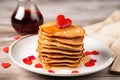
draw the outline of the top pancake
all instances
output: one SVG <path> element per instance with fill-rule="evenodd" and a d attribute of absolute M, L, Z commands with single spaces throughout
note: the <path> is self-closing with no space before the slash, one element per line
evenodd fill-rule
<path fill-rule="evenodd" d="M 39 36 L 40 34 L 44 34 L 46 36 L 57 37 L 70 38 L 74 38 L 84 36 L 85 32 L 84 29 L 79 26 L 73 25 L 70 26 L 65 28 L 61 29 L 58 28 L 55 22 L 48 22 L 50 23 L 46 23 L 40 26 L 39 28 L 40 28 L 38 32 Z"/>

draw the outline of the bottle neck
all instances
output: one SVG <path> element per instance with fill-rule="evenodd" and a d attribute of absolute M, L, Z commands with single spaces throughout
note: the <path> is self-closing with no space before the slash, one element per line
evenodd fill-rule
<path fill-rule="evenodd" d="M 23 3 L 32 2 L 33 3 L 37 1 L 35 0 L 18 0 L 18 2 L 25 2 Z"/>
<path fill-rule="evenodd" d="M 18 6 L 24 7 L 25 9 L 29 9 L 36 8 L 36 0 L 18 0 Z"/>

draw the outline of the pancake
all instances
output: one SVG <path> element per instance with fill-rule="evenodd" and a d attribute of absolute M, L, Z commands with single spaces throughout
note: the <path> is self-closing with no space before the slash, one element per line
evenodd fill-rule
<path fill-rule="evenodd" d="M 69 27 L 61 29 L 57 28 L 57 26 L 55 22 L 48 22 L 50 23 L 46 23 L 40 26 L 40 28 L 38 34 L 39 35 L 43 34 L 47 36 L 58 37 L 68 38 L 72 38 L 84 36 L 85 32 L 85 30 L 79 26 L 74 25 L 70 25 Z M 62 34 L 61 35 L 61 33 L 62 33 Z"/>
<path fill-rule="evenodd" d="M 56 64 L 48 64 L 49 66 L 58 67 L 67 67 L 74 68 L 79 66 L 77 65 L 81 65 L 77 63 L 75 64 L 70 64 L 64 63 L 58 64 L 54 63 Z"/>
<path fill-rule="evenodd" d="M 57 42 L 51 42 L 47 40 L 41 40 L 43 41 L 38 40 L 38 43 L 41 45 L 53 46 L 60 47 L 68 48 L 73 49 L 80 49 L 80 48 L 83 44 L 83 43 L 82 41 L 80 45 L 68 45 Z"/>
<path fill-rule="evenodd" d="M 78 67 L 79 64 L 79 67 L 82 63 L 83 58 L 81 58 L 78 62 L 74 63 L 76 62 L 72 63 L 65 62 L 57 63 L 51 63 L 47 64 L 45 63 L 44 62 L 45 66 L 49 66 L 52 67 L 50 66 L 55 67 L 68 67 L 73 68 Z"/>
<path fill-rule="evenodd" d="M 82 43 L 80 42 L 84 42 L 83 41 L 84 36 L 80 37 L 72 38 L 71 39 L 65 38 L 60 38 L 59 36 L 59 38 L 44 36 L 46 35 L 41 35 L 40 38 L 40 40 L 47 40 L 51 42 L 57 42 L 70 45 L 80 45 Z"/>
<path fill-rule="evenodd" d="M 73 47 L 59 46 L 61 45 L 55 46 L 57 45 L 42 45 L 44 44 L 38 46 L 39 49 L 43 48 L 52 49 L 62 50 L 75 51 L 80 51 L 81 49 L 82 47 L 83 49 L 83 44 L 80 46 L 75 48 Z"/>
<path fill-rule="evenodd" d="M 45 56 L 45 57 L 56 58 L 79 58 L 83 57 L 82 51 L 80 54 L 76 55 L 69 55 L 57 53 L 52 53 L 54 54 L 50 53 L 42 53 L 38 55 L 38 57 Z"/>
<path fill-rule="evenodd" d="M 49 64 L 50 63 L 65 63 L 63 62 L 71 63 L 75 63 L 79 62 L 80 58 L 53 58 L 45 57 L 41 57 L 43 58 L 42 62 L 45 63 Z"/>
<path fill-rule="evenodd" d="M 83 47 L 81 50 L 82 51 L 76 52 L 67 51 L 63 50 L 65 51 L 61 50 L 51 49 L 47 49 L 43 48 L 37 51 L 40 52 L 44 52 L 42 53 L 47 52 L 48 52 L 52 54 L 56 53 L 69 55 L 77 55 L 81 53 L 84 49 Z"/>
<path fill-rule="evenodd" d="M 68 44 L 69 43 L 64 43 L 56 41 L 52 41 L 45 39 L 47 40 L 43 39 L 45 40 L 40 39 L 37 41 L 41 43 L 41 44 L 45 43 L 43 44 L 58 44 L 65 45 L 63 44 L 71 46 L 76 46 L 76 47 L 81 45 L 82 43 L 83 45 L 83 42 L 79 42 L 79 44 L 75 44 L 72 42 Z"/>

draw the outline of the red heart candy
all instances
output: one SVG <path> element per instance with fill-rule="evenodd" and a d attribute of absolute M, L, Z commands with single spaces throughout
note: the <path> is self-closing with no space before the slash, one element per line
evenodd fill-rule
<path fill-rule="evenodd" d="M 91 59 L 83 65 L 87 66 L 85 67 L 91 67 L 95 65 L 95 62 L 98 60 L 92 59 Z"/>
<path fill-rule="evenodd" d="M 72 23 L 71 19 L 63 17 L 65 16 L 63 15 L 58 15 L 57 18 L 56 22 L 59 29 L 60 28 L 61 29 L 67 27 L 71 25 Z"/>
<path fill-rule="evenodd" d="M 64 15 L 58 15 L 57 17 L 57 21 L 63 21 L 61 20 L 65 19 Z"/>
<path fill-rule="evenodd" d="M 48 70 L 49 73 L 54 73 L 54 71 L 52 70 Z"/>
<path fill-rule="evenodd" d="M 21 38 L 20 36 L 14 36 L 14 40 L 17 40 Z"/>
<path fill-rule="evenodd" d="M 87 56 L 91 54 L 91 52 L 87 51 L 85 53 L 86 57 Z"/>
<path fill-rule="evenodd" d="M 11 66 L 11 64 L 7 62 L 5 62 L 0 65 L 4 68 L 7 68 Z"/>
<path fill-rule="evenodd" d="M 91 54 L 96 55 L 100 54 L 99 53 L 99 52 L 95 50 L 91 52 Z"/>
<path fill-rule="evenodd" d="M 9 51 L 9 47 L 7 46 L 3 48 L 3 52 L 8 53 Z"/>
<path fill-rule="evenodd" d="M 25 64 L 30 65 L 32 64 L 32 60 L 31 60 L 28 58 L 24 58 L 23 61 Z"/>
<path fill-rule="evenodd" d="M 39 63 L 34 65 L 36 66 L 34 67 L 39 68 L 43 68 L 43 65 Z"/>
<path fill-rule="evenodd" d="M 70 73 L 79 73 L 79 71 L 75 70 L 74 70 Z"/>
<path fill-rule="evenodd" d="M 85 63 L 86 68 L 87 67 L 91 67 L 95 65 L 95 63 L 92 63 L 89 62 Z"/>
<path fill-rule="evenodd" d="M 88 62 L 94 63 L 98 60 L 92 59 Z"/>
<path fill-rule="evenodd" d="M 33 60 L 37 59 L 34 57 L 36 56 L 30 55 L 32 56 L 28 56 L 28 59 Z"/>

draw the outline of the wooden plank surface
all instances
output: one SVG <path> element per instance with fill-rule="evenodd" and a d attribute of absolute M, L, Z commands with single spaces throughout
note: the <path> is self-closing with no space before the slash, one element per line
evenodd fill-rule
<path fill-rule="evenodd" d="M 116 75 L 109 72 L 109 68 L 107 68 L 99 72 L 85 76 L 79 77 L 81 76 L 75 77 L 54 77 L 37 74 L 27 71 L 21 68 L 12 62 L 8 55 L 9 54 L 6 54 L 2 51 L 3 47 L 8 45 L 8 46 L 14 41 L 13 38 L 16 35 L 18 35 L 14 30 L 11 25 L 10 22 L 10 18 L 17 4 L 16 0 L 0 0 L 0 64 L 4 61 L 10 62 L 13 65 L 9 68 L 7 69 L 3 69 L 0 65 L 0 80 L 120 80 L 120 75 Z M 52 21 L 56 20 L 55 19 L 55 16 L 59 14 L 60 13 L 62 13 L 69 17 L 71 17 L 74 23 L 80 25 L 84 26 L 96 23 L 101 21 L 108 17 L 113 12 L 119 9 L 120 9 L 120 0 L 38 0 L 37 4 L 39 9 L 40 9 L 43 14 L 45 22 Z"/>

